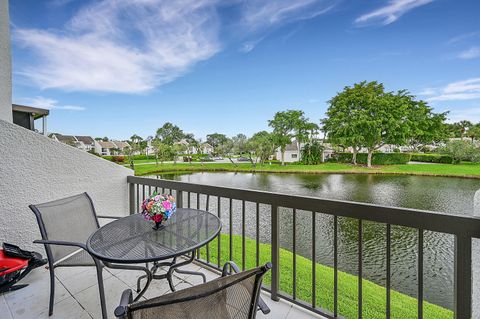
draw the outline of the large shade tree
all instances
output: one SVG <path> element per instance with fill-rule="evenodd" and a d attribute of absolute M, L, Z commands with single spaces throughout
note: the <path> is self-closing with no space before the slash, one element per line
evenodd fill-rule
<path fill-rule="evenodd" d="M 347 146 L 365 147 L 368 151 L 367 164 L 370 168 L 371 166 L 373 152 L 386 144 L 403 145 L 415 138 L 422 138 L 425 143 L 429 142 L 433 137 L 423 133 L 436 126 L 432 122 L 443 121 L 445 114 L 439 115 L 432 113 L 430 108 L 422 101 L 416 101 L 414 97 L 404 90 L 396 92 L 387 92 L 382 84 L 375 81 L 371 82 L 364 81 L 345 88 L 329 101 L 329 107 L 327 111 L 328 118 L 323 121 L 324 127 L 335 142 L 342 142 Z"/>
<path fill-rule="evenodd" d="M 206 136 L 206 142 L 211 145 L 214 149 L 215 153 L 219 153 L 220 152 L 219 148 L 222 144 L 226 143 L 228 139 L 226 135 L 225 134 L 217 133 L 213 133 Z"/>
<path fill-rule="evenodd" d="M 173 145 L 176 142 L 178 142 L 184 138 L 184 132 L 177 126 L 169 122 L 167 122 L 161 127 L 156 131 L 156 138 L 162 141 L 162 143 L 169 145 Z"/>

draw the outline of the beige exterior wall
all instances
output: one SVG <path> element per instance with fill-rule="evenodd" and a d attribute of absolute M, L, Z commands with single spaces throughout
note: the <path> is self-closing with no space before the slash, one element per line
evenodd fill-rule
<path fill-rule="evenodd" d="M 28 208 L 29 204 L 41 203 L 85 192 L 91 195 L 99 215 L 128 215 L 128 198 L 127 175 L 134 175 L 131 170 L 65 144 L 57 142 L 49 138 L 16 125 L 0 120 L 0 243 L 4 241 L 19 245 L 27 249 L 40 249 L 39 245 L 33 245 L 32 240 L 41 238 L 33 212 Z M 65 225 L 65 227 L 75 227 L 75 225 Z"/>

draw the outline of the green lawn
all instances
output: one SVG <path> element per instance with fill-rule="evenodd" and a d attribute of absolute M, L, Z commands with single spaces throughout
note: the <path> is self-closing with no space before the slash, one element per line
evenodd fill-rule
<path fill-rule="evenodd" d="M 372 168 L 368 168 L 364 166 L 355 166 L 350 164 L 332 163 L 325 163 L 317 165 L 297 165 L 293 164 L 282 166 L 277 164 L 252 167 L 251 163 L 240 163 L 235 166 L 230 163 L 207 163 L 203 165 L 199 163 L 179 163 L 175 164 L 159 164 L 158 166 L 154 164 L 139 165 L 135 166 L 135 175 L 146 175 L 163 172 L 202 171 L 215 171 L 219 172 L 224 171 L 251 172 L 300 173 L 310 173 L 314 174 L 327 173 L 355 173 L 388 174 L 422 175 L 439 176 L 455 176 L 475 178 L 480 178 L 480 164 L 463 163 L 461 164 L 414 164 L 377 166 Z"/>
<path fill-rule="evenodd" d="M 357 318 L 358 280 L 356 276 L 338 271 L 338 305 L 339 313 L 346 318 Z M 363 279 L 363 317 L 370 319 L 385 319 L 386 292 L 385 288 L 370 281 Z M 333 311 L 333 268 L 316 263 L 316 305 L 328 310 Z M 297 298 L 308 303 L 312 303 L 312 261 L 297 254 Z M 402 319 L 417 318 L 417 300 L 404 294 L 391 290 L 391 319 Z M 280 290 L 292 296 L 293 254 L 288 250 L 280 249 Z M 424 318 L 435 319 L 453 318 L 453 312 L 449 310 L 424 301 Z M 255 267 L 256 241 L 252 239 L 246 238 L 245 244 L 246 256 L 245 270 Z M 242 247 L 241 236 L 233 235 L 233 251 L 232 258 L 241 269 L 242 261 L 241 255 Z M 230 259 L 229 254 L 229 235 L 221 234 L 221 264 Z M 260 264 L 270 261 L 270 244 L 260 244 Z M 217 264 L 217 239 L 209 243 L 210 263 Z M 264 280 L 264 284 L 270 285 L 271 279 L 269 272 Z M 206 247 L 201 249 L 201 257 L 206 260 Z"/>

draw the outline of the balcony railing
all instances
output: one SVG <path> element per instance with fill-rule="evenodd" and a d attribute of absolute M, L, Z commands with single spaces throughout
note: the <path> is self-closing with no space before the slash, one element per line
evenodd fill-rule
<path fill-rule="evenodd" d="M 212 262 L 210 245 L 205 248 L 203 254 L 197 253 L 197 259 L 206 265 L 219 269 L 221 262 L 221 252 L 227 248 L 229 258 L 232 259 L 234 245 L 232 236 L 236 233 L 241 236 L 241 265 L 244 269 L 247 261 L 246 249 L 247 229 L 246 216 L 254 216 L 255 231 L 249 231 L 248 237 L 255 239 L 255 263 L 259 265 L 261 233 L 270 232 L 270 256 L 273 266 L 270 279 L 271 285 L 263 288 L 270 291 L 272 300 L 283 298 L 328 318 L 340 318 L 338 291 L 338 244 L 338 219 L 343 217 L 357 220 L 358 286 L 358 319 L 364 316 L 363 305 L 363 230 L 365 222 L 383 223 L 385 232 L 385 251 L 384 259 L 386 264 L 385 283 L 385 318 L 391 318 L 392 226 L 402 226 L 416 229 L 417 255 L 417 306 L 418 318 L 424 318 L 424 234 L 428 231 L 454 235 L 454 282 L 453 293 L 455 318 L 471 318 L 472 306 L 472 238 L 480 238 L 480 219 L 468 216 L 447 215 L 425 211 L 380 206 L 376 205 L 289 195 L 259 191 L 194 184 L 176 181 L 128 176 L 131 213 L 138 212 L 142 200 L 154 191 L 170 193 L 176 197 L 178 207 L 203 208 L 217 214 L 222 220 L 224 226 L 222 232 L 229 235 L 227 247 L 222 247 L 222 239 L 218 237 L 216 245 L 216 263 Z M 334 222 L 331 230 L 333 237 L 333 308 L 329 310 L 317 306 L 316 238 L 318 230 L 315 222 L 318 214 L 330 215 Z M 311 261 L 311 300 L 299 300 L 297 292 L 297 245 L 296 241 L 297 211 L 308 211 L 311 215 Z M 288 208 L 291 215 L 292 227 L 293 278 L 291 295 L 280 290 L 280 208 Z M 260 226 L 260 219 L 262 214 L 269 215 L 268 230 Z"/>

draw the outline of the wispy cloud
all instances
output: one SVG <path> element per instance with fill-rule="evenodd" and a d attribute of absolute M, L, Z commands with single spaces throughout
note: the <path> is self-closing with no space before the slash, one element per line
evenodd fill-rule
<path fill-rule="evenodd" d="M 429 96 L 437 94 L 437 90 L 434 88 L 426 88 L 421 91 L 417 93 L 417 95 L 424 96 Z"/>
<path fill-rule="evenodd" d="M 52 109 L 59 110 L 60 110 L 83 111 L 87 109 L 84 107 L 72 105 L 62 105 L 58 103 L 58 101 L 50 98 L 46 98 L 41 96 L 38 96 L 34 98 L 23 98 L 19 99 L 19 103 L 22 104 L 26 104 L 29 106 L 47 109 L 52 110 Z"/>
<path fill-rule="evenodd" d="M 473 78 L 465 80 L 454 82 L 447 85 L 441 88 L 436 89 L 430 88 L 432 97 L 431 97 L 426 100 L 432 102 L 437 101 L 444 101 L 465 100 L 469 100 L 480 99 L 480 78 Z"/>
<path fill-rule="evenodd" d="M 32 64 L 23 66 L 18 73 L 43 89 L 58 89 L 76 91 L 88 91 L 134 93 L 143 93 L 174 80 L 187 72 L 197 63 L 210 58 L 223 49 L 226 44 L 221 42 L 221 32 L 234 29 L 243 44 L 241 51 L 249 53 L 270 32 L 277 27 L 291 22 L 315 17 L 330 10 L 338 0 L 184 0 L 180 1 L 162 0 L 145 0 L 125 1 L 106 0 L 86 5 L 74 15 L 64 28 L 60 30 L 25 29 L 16 27 L 13 33 L 16 43 L 32 52 Z M 225 22 L 218 18 L 218 10 L 225 6 L 235 6 L 240 12 L 234 21 Z M 52 0 L 51 4 L 64 5 L 72 0 Z M 236 26 L 229 29 L 223 23 Z"/>
<path fill-rule="evenodd" d="M 462 42 L 467 39 L 469 39 L 473 37 L 480 37 L 480 31 L 476 31 L 474 32 L 470 32 L 459 35 L 452 38 L 447 41 L 447 44 L 452 45 L 450 44 L 455 44 L 461 42 Z"/>
<path fill-rule="evenodd" d="M 299 20 L 310 19 L 330 11 L 334 6 L 336 1 L 320 0 L 259 0 L 255 1 L 245 1 L 242 22 L 248 29 L 252 30 L 264 29 L 273 26 Z"/>
<path fill-rule="evenodd" d="M 456 110 L 451 110 L 449 114 L 448 115 L 448 122 L 458 122 L 464 120 L 468 120 L 474 123 L 478 123 L 480 122 L 480 105 L 478 106 L 464 109 Z"/>
<path fill-rule="evenodd" d="M 241 2 L 241 18 L 238 24 L 244 36 L 248 38 L 242 45 L 241 51 L 247 53 L 254 49 L 256 45 L 265 38 L 265 34 L 280 26 L 297 21 L 311 19 L 331 11 L 337 4 L 339 0 L 245 0 Z"/>
<path fill-rule="evenodd" d="M 29 29 L 15 29 L 14 38 L 22 45 L 31 49 L 39 61 L 25 67 L 20 73 L 42 88 L 56 88 L 68 90 L 138 93 L 148 91 L 155 87 L 173 80 L 183 74 L 195 63 L 209 58 L 221 49 L 217 37 L 218 23 L 213 1 L 203 0 L 168 1 L 156 0 L 121 1 L 107 0 L 86 6 L 73 17 L 65 29 L 60 31 Z"/>
<path fill-rule="evenodd" d="M 480 47 L 473 47 L 460 53 L 457 57 L 461 59 L 470 59 L 479 58 L 480 56 Z"/>
<path fill-rule="evenodd" d="M 435 0 L 391 0 L 388 4 L 382 7 L 370 12 L 360 16 L 355 21 L 356 26 L 363 26 L 375 24 L 383 25 L 387 25 L 392 23 L 398 20 L 402 16 L 408 12 L 416 8 L 430 3 Z"/>

